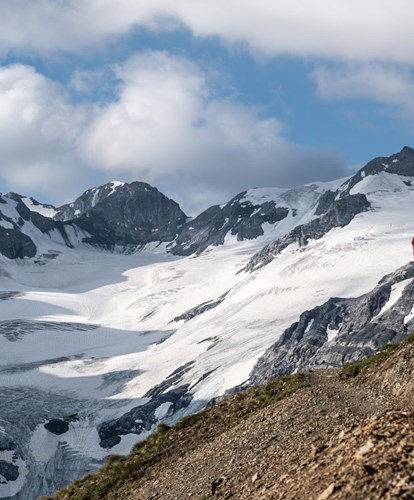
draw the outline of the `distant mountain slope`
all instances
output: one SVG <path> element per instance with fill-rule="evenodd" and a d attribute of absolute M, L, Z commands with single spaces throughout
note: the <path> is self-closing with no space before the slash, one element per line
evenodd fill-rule
<path fill-rule="evenodd" d="M 55 221 L 41 214 L 45 205 L 40 211 L 31 211 L 27 205 L 37 208 L 42 206 L 30 198 L 30 204 L 27 199 L 15 193 L 0 195 L 0 253 L 10 259 L 21 259 L 27 257 L 31 258 L 42 252 L 46 252 L 50 246 L 50 242 L 71 247 L 80 242 L 87 234 L 74 224 Z"/>
<path fill-rule="evenodd" d="M 73 202 L 60 206 L 52 217 L 56 220 L 65 221 L 76 219 L 80 217 L 93 208 L 103 200 L 114 194 L 119 189 L 123 187 L 126 183 L 117 181 L 113 181 L 102 186 L 91 188 L 86 191 Z"/>
<path fill-rule="evenodd" d="M 322 214 L 331 189 L 336 187 L 340 182 L 316 183 L 285 190 L 276 188 L 253 189 L 240 193 L 224 205 L 211 207 L 184 225 L 170 250 L 173 254 L 182 255 L 200 254 L 208 248 L 225 244 L 227 240 L 234 238 L 238 241 L 251 240 L 264 236 L 268 239 L 274 239 L 287 233 L 300 224 L 305 223 Z"/>
<path fill-rule="evenodd" d="M 291 325 L 280 338 L 258 361 L 251 374 L 251 383 L 255 385 L 278 375 L 306 369 L 337 366 L 373 354 L 383 345 L 389 342 L 398 343 L 409 333 L 414 330 L 414 261 L 384 277 L 372 291 L 358 298 L 331 298 L 325 303 L 309 311 L 303 312 L 298 321 Z"/>
<path fill-rule="evenodd" d="M 250 271 L 257 269 L 269 263 L 288 246 L 295 243 L 301 247 L 306 245 L 308 241 L 318 239 L 336 227 L 342 227 L 350 223 L 353 218 L 370 207 L 369 195 L 378 195 L 382 192 L 387 193 L 408 193 L 414 190 L 414 152 L 412 148 L 405 147 L 401 152 L 386 158 L 378 158 L 370 162 L 353 176 L 334 191 L 326 191 L 320 202 L 317 213 L 320 217 L 304 224 L 298 225 L 290 232 L 265 246 L 262 250 L 252 257 L 246 269 Z"/>
<path fill-rule="evenodd" d="M 140 182 L 134 182 L 130 184 L 124 183 L 114 187 L 112 183 L 101 188 L 87 192 L 86 196 L 89 200 L 90 208 L 83 207 L 83 212 L 76 220 L 76 224 L 91 235 L 85 242 L 95 245 L 120 246 L 141 246 L 153 242 L 169 242 L 175 238 L 179 229 L 185 222 L 187 217 L 176 202 L 170 199 L 148 184 Z"/>
<path fill-rule="evenodd" d="M 1 430 L 13 443 L 13 448 L 0 453 L 8 479 L 0 483 L 0 497 L 29 500 L 53 491 L 101 465 L 109 454 L 127 454 L 133 445 L 155 431 L 159 421 L 169 425 L 202 409 L 252 380 L 258 360 L 273 352 L 259 381 L 281 370 L 293 370 L 303 366 L 339 365 L 343 360 L 356 358 L 406 334 L 411 326 L 412 288 L 412 251 L 414 190 L 410 168 L 414 165 L 414 152 L 407 148 L 400 153 L 374 162 L 375 170 L 369 176 L 364 169 L 351 178 L 330 183 L 315 183 L 288 190 L 270 189 L 249 190 L 212 212 L 212 224 L 205 215 L 190 222 L 175 203 L 144 183 L 110 184 L 85 195 L 77 219 L 59 221 L 28 209 L 27 203 L 39 210 L 52 210 L 17 195 L 3 195 L 0 204 L 1 226 L 17 238 L 10 258 L 0 254 L 0 382 Z M 190 246 L 188 257 L 167 251 L 174 248 Z M 221 232 L 223 210 L 230 224 Z M 191 226 L 201 239 L 191 239 Z M 285 208 L 278 219 L 268 219 Z"/>
<path fill-rule="evenodd" d="M 187 218 L 177 204 L 146 183 L 135 182 L 130 184 L 112 182 L 100 187 L 88 190 L 73 203 L 56 208 L 51 205 L 42 204 L 31 198 L 24 197 L 15 193 L 10 193 L 0 198 L 0 242 L 0 253 L 11 259 L 39 256 L 49 250 L 56 250 L 61 244 L 71 248 L 85 243 L 109 249 L 120 248 L 133 250 L 149 243 L 171 242 L 177 235 L 178 230 L 185 222 Z"/>

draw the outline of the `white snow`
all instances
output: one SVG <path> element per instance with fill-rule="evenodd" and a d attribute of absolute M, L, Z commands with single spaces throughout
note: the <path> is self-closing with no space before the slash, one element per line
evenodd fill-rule
<path fill-rule="evenodd" d="M 0 226 L 1 226 L 7 229 L 13 229 L 13 227 L 14 227 L 12 223 L 5 220 L 0 220 Z"/>
<path fill-rule="evenodd" d="M 33 456 L 34 460 L 45 463 L 53 457 L 57 449 L 59 442 L 59 437 L 52 433 L 47 430 L 46 429 L 43 424 L 39 424 L 36 428 L 31 438 L 30 443 L 30 449 Z"/>
<path fill-rule="evenodd" d="M 413 303 L 413 307 L 409 314 L 406 316 L 405 316 L 404 320 L 404 324 L 406 324 L 410 322 L 414 317 L 414 305 Z"/>
<path fill-rule="evenodd" d="M 314 319 L 311 319 L 308 323 L 305 330 L 305 333 L 308 333 L 310 330 L 314 322 Z"/>
<path fill-rule="evenodd" d="M 338 335 L 339 331 L 339 329 L 332 329 L 328 327 L 327 330 L 328 342 L 329 342 L 334 339 Z"/>
<path fill-rule="evenodd" d="M 44 216 L 49 218 L 53 218 L 57 213 L 57 211 L 54 207 L 48 206 L 46 206 L 42 204 L 34 204 L 32 199 L 33 198 L 25 197 L 21 199 L 24 203 L 31 211 L 36 212 Z"/>
<path fill-rule="evenodd" d="M 125 182 L 117 181 L 113 181 L 109 184 L 111 184 L 111 192 L 107 195 L 109 196 L 114 193 L 115 193 L 118 188 L 124 186 L 125 184 Z"/>
<path fill-rule="evenodd" d="M 370 320 L 373 321 L 390 309 L 396 304 L 401 297 L 406 287 L 412 282 L 414 278 L 409 278 L 398 283 L 392 286 L 390 296 L 388 300 L 379 313 L 374 317 Z"/>
<path fill-rule="evenodd" d="M 157 419 L 160 420 L 164 418 L 168 415 L 168 412 L 173 403 L 170 402 L 166 402 L 162 404 L 155 410 L 154 414 Z"/>

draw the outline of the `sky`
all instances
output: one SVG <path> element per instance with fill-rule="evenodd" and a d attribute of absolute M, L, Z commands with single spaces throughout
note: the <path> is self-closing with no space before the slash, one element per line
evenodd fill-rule
<path fill-rule="evenodd" d="M 72 200 L 88 188 L 114 180 L 148 182 L 180 203 L 186 213 L 193 215 L 213 204 L 225 202 L 239 192 L 252 187 L 289 187 L 313 181 L 325 181 L 346 177 L 376 156 L 387 156 L 414 144 L 414 3 L 408 0 L 21 0 L 0 0 L 0 192 L 15 191 L 58 206 Z"/>

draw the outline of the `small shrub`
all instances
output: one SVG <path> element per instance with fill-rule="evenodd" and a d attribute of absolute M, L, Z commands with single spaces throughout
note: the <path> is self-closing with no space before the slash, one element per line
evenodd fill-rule
<path fill-rule="evenodd" d="M 377 366 L 389 357 L 390 353 L 398 349 L 398 344 L 387 343 L 383 345 L 379 352 L 366 358 L 362 359 L 352 362 L 344 364 L 342 368 L 342 378 L 352 378 L 357 376 L 360 374 L 365 372 L 372 367 Z"/>
<path fill-rule="evenodd" d="M 414 342 L 414 331 L 413 331 L 405 337 L 401 343 L 403 345 L 413 344 Z"/>

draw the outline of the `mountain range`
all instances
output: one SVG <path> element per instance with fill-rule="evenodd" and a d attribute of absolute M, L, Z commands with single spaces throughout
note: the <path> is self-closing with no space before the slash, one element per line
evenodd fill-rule
<path fill-rule="evenodd" d="M 211 207 L 194 218 L 189 218 L 176 203 L 148 184 L 114 182 L 88 190 L 73 202 L 58 208 L 15 193 L 0 195 L 0 309 L 0 498 L 29 500 L 50 492 L 99 467 L 110 453 L 126 454 L 136 442 L 149 436 L 161 421 L 169 425 L 229 395 L 282 374 L 310 369 L 332 367 L 370 355 L 387 343 L 397 343 L 414 328 L 414 272 L 410 242 L 414 232 L 414 150 L 407 147 L 391 157 L 374 159 L 351 177 L 326 183 L 316 182 L 289 189 L 267 188 L 245 190 L 223 205 Z"/>

